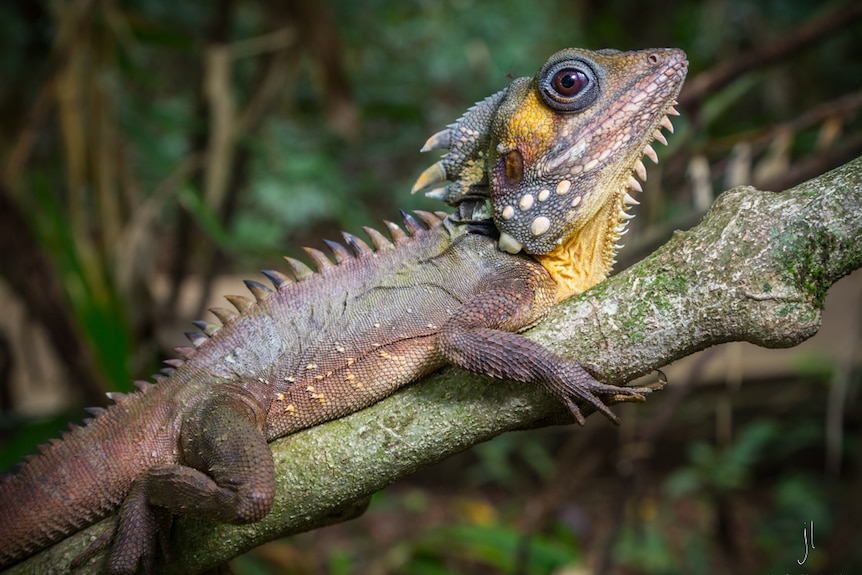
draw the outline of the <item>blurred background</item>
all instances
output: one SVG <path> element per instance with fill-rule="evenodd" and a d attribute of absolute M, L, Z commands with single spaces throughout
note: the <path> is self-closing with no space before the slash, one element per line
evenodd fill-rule
<path fill-rule="evenodd" d="M 652 165 L 619 269 L 649 254 L 677 229 L 695 226 L 718 192 L 741 183 L 779 191 L 862 155 L 862 3 L 818 0 L 671 0 L 660 5 L 619 0 L 450 1 L 302 0 L 284 2 L 128 0 L 7 1 L 0 4 L 0 427 L 0 468 L 5 470 L 71 421 L 81 422 L 83 406 L 104 404 L 106 390 L 130 390 L 130 381 L 156 371 L 191 327 L 224 294 L 245 292 L 240 280 L 277 265 L 281 255 L 303 258 L 300 245 L 322 248 L 322 239 L 398 216 L 397 209 L 441 209 L 438 203 L 408 193 L 414 178 L 436 158 L 417 153 L 426 138 L 517 76 L 532 75 L 551 53 L 565 46 L 629 49 L 671 46 L 687 51 L 691 68 L 669 147 L 657 149 L 662 162 Z M 232 563 L 237 574 L 465 573 L 568 574 L 852 573 L 861 569 L 862 465 L 859 386 L 862 361 L 862 273 L 837 283 L 827 298 L 823 331 L 798 349 L 776 351 L 740 344 L 716 347 L 668 367 L 670 388 L 644 405 L 617 407 L 624 423 L 618 430 L 593 417 L 584 429 L 554 428 L 502 436 L 377 494 L 368 513 L 358 520 L 263 546 Z"/>

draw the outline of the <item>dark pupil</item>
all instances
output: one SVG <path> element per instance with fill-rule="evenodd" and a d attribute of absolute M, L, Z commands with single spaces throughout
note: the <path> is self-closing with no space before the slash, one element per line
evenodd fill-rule
<path fill-rule="evenodd" d="M 552 84 L 554 88 L 560 95 L 569 97 L 577 95 L 585 87 L 588 82 L 586 75 L 581 71 L 574 69 L 565 69 L 556 73 L 553 79 Z"/>

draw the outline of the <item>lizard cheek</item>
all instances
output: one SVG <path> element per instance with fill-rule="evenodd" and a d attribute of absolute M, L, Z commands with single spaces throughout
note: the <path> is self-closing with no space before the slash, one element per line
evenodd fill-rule
<path fill-rule="evenodd" d="M 524 171 L 524 166 L 523 157 L 518 150 L 509 151 L 505 156 L 505 176 L 508 184 L 517 184 L 523 179 Z"/>

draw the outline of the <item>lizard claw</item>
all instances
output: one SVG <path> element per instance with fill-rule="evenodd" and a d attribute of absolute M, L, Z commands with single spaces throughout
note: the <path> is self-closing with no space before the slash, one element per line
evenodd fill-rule
<path fill-rule="evenodd" d="M 642 386 L 635 387 L 615 386 L 606 386 L 616 391 L 609 394 L 608 399 L 609 403 L 637 402 L 645 402 L 644 396 L 663 389 L 666 385 L 668 380 L 664 373 L 660 370 L 657 370 L 657 380 Z M 618 393 L 621 389 L 622 393 Z"/>
<path fill-rule="evenodd" d="M 575 419 L 577 424 L 583 427 L 585 424 L 585 419 L 579 408 L 575 402 L 570 399 L 566 397 L 564 400 L 568 408 L 572 415 Z M 611 416 L 616 417 L 612 413 Z"/>
<path fill-rule="evenodd" d="M 637 387 L 626 387 L 602 383 L 596 379 L 598 368 L 592 364 L 575 362 L 570 369 L 563 371 L 557 381 L 551 383 L 547 386 L 552 393 L 565 402 L 576 422 L 583 427 L 585 419 L 577 403 L 579 401 L 587 404 L 597 411 L 601 413 L 616 425 L 620 423 L 619 419 L 599 396 L 604 396 L 610 403 L 629 402 L 645 402 L 645 395 L 657 389 L 653 386 Z M 660 376 L 659 386 L 664 386 Z"/>

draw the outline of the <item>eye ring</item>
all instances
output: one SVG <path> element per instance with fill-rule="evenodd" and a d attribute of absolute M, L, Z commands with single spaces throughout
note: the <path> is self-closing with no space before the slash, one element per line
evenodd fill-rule
<path fill-rule="evenodd" d="M 537 77 L 539 91 L 545 103 L 554 109 L 567 112 L 581 111 L 590 105 L 597 99 L 599 92 L 598 76 L 588 62 L 575 58 L 567 58 L 560 60 L 548 62 L 540 71 Z"/>

